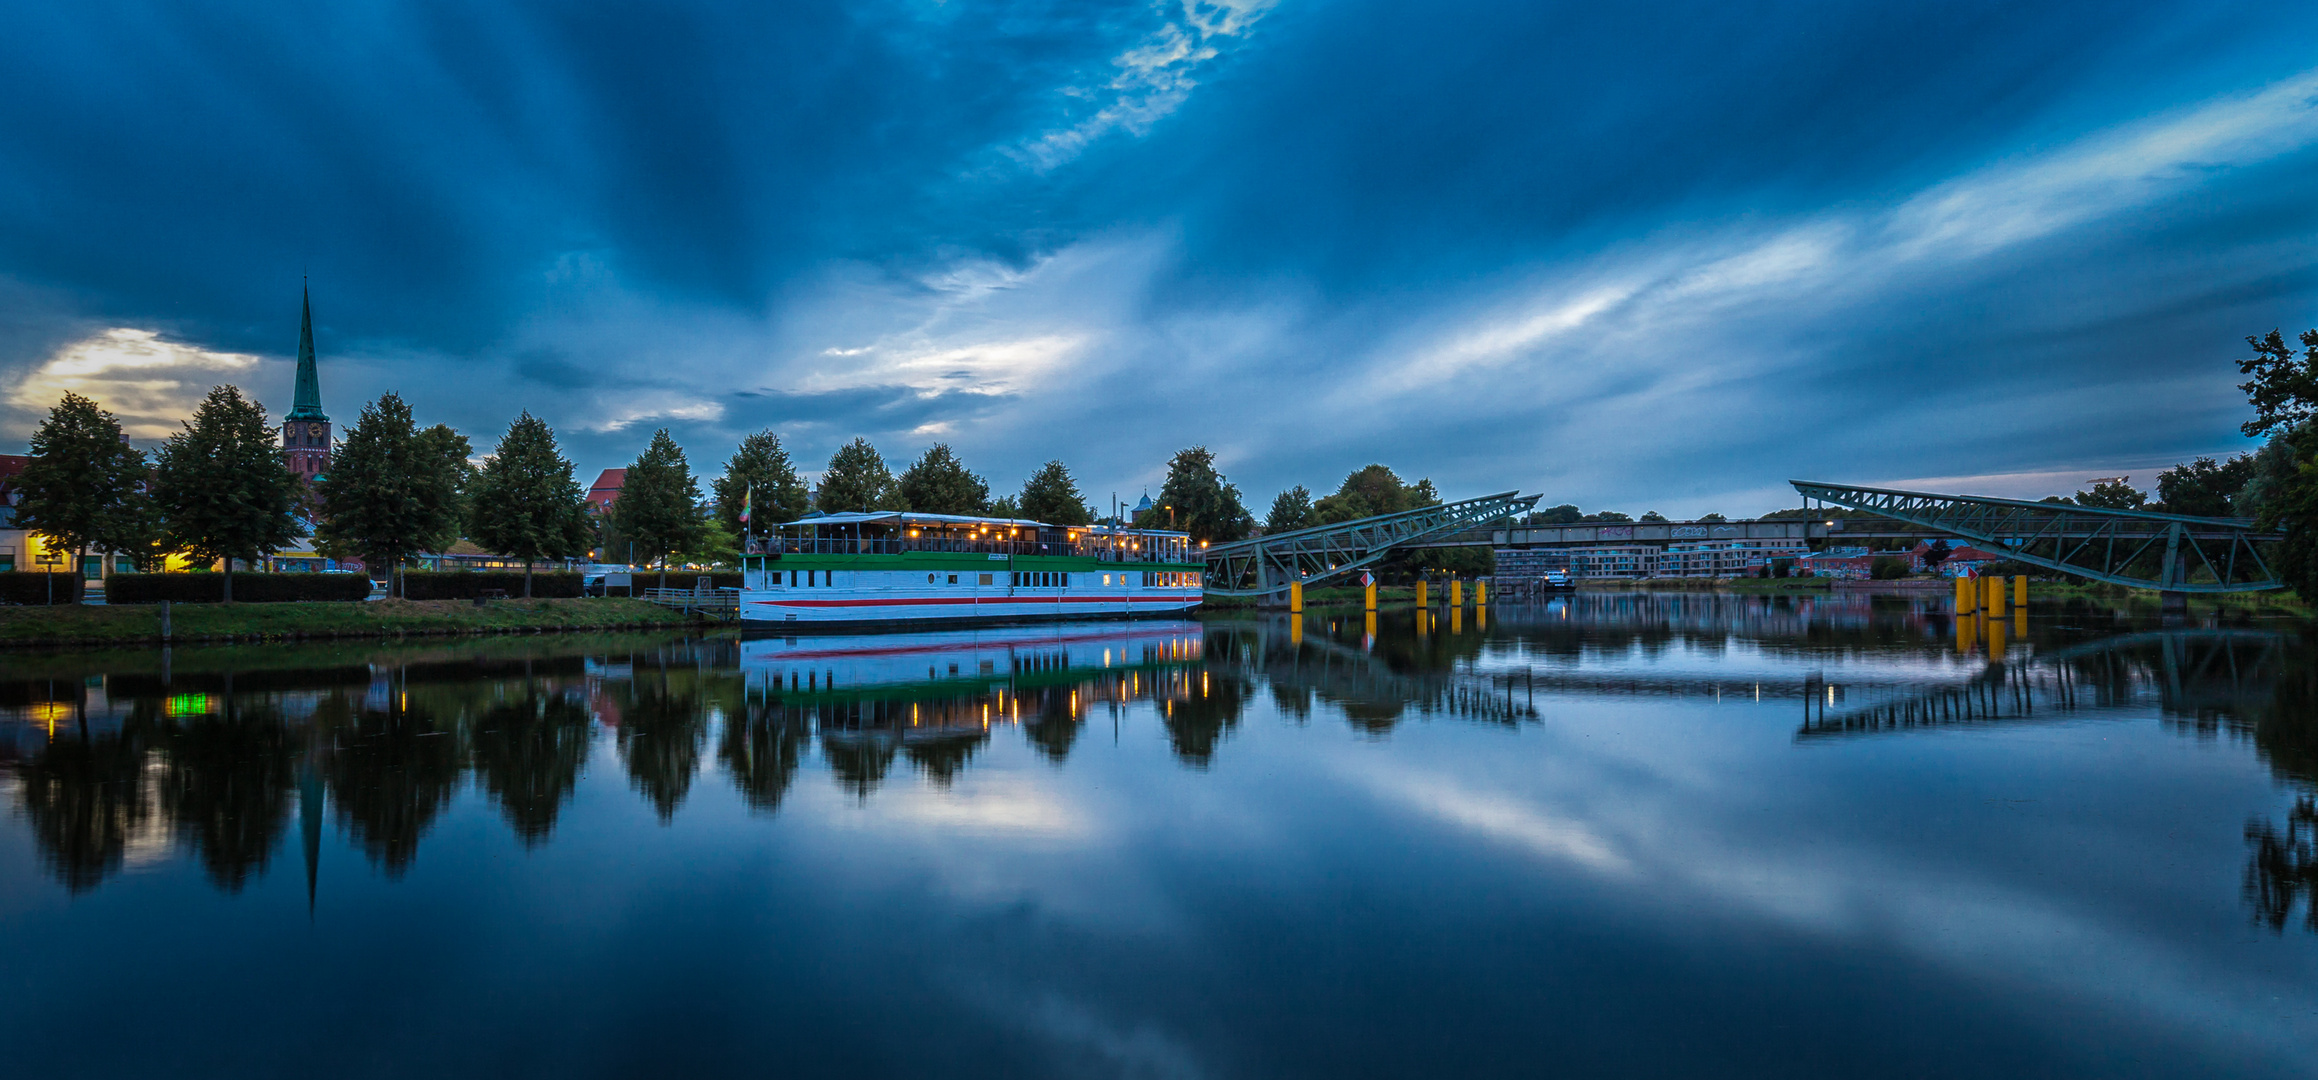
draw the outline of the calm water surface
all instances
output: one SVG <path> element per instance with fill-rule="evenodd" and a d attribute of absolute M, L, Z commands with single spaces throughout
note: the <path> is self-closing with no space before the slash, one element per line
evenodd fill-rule
<path fill-rule="evenodd" d="M 1963 626 L 1910 599 L 1594 595 L 1452 618 L 1259 617 L 832 638 L 546 637 L 398 646 L 221 648 L 0 658 L 0 1035 L 13 1076 L 668 1076 L 2307 1075 L 2318 1067 L 2318 851 L 2318 650 L 2291 624 L 2160 627 L 2096 607 L 2038 608 L 2028 621 Z"/>

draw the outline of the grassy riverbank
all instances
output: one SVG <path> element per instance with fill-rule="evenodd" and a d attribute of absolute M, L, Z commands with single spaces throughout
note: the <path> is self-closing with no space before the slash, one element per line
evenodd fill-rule
<path fill-rule="evenodd" d="M 637 600 L 621 598 L 493 600 L 480 607 L 469 601 L 402 601 L 235 604 L 181 604 L 171 606 L 173 642 L 382 638 L 423 635 L 516 633 L 679 626 L 691 621 L 687 616 Z M 161 614 L 158 605 L 86 606 L 0 607 L 0 646 L 159 643 Z"/>

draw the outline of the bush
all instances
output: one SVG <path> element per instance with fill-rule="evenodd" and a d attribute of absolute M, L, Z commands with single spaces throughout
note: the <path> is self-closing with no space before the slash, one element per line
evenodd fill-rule
<path fill-rule="evenodd" d="M 404 595 L 411 600 L 471 599 L 489 590 L 503 590 L 508 597 L 519 598 L 524 595 L 524 574 L 520 571 L 406 571 L 403 580 Z M 536 598 L 572 598 L 581 596 L 582 577 L 578 572 L 543 571 L 533 574 L 532 596 Z"/>
<path fill-rule="evenodd" d="M 233 574 L 234 602 L 268 602 L 357 601 L 365 599 L 372 589 L 367 576 L 338 573 L 268 573 L 244 571 Z M 222 600 L 225 575 L 218 573 L 181 573 L 173 574 L 114 574 L 105 582 L 108 604 L 154 604 L 164 600 L 179 603 L 216 603 Z"/>
<path fill-rule="evenodd" d="M 1908 573 L 1908 565 L 1903 559 L 1886 556 L 1878 556 L 1872 560 L 1870 573 L 1874 580 L 1893 580 L 1905 577 Z"/>
<path fill-rule="evenodd" d="M 19 572 L 0 572 L 0 601 L 20 605 L 46 605 L 52 601 L 59 604 L 78 602 L 82 579 L 77 573 Z"/>

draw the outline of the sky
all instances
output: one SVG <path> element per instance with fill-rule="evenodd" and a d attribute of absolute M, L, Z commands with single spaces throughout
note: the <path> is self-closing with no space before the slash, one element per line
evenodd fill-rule
<path fill-rule="evenodd" d="M 1459 498 L 1516 488 L 1593 509 L 1749 515 L 1798 503 L 1790 478 L 2032 497 L 2247 449 L 2236 367 L 2246 335 L 2318 323 L 2318 51 L 2318 5 L 2209 3 L 1380 3 L 1349 0 L 749 3 L 78 2 L 17 7 L 0 53 L 0 450 L 17 449 L 64 391 L 95 396 L 151 446 L 215 383 L 235 383 L 279 415 L 291 401 L 301 281 L 312 290 L 325 407 L 342 428 L 389 390 L 488 450 L 523 409 L 552 422 L 587 482 L 669 428 L 702 475 L 716 474 L 743 434 L 772 429 L 809 470 L 864 435 L 898 468 L 944 441 L 1003 493 L 1059 457 L 1097 505 L 1156 489 L 1175 450 L 1206 444 L 1257 515 L 1289 484 L 1325 491 L 1372 461 Z"/>

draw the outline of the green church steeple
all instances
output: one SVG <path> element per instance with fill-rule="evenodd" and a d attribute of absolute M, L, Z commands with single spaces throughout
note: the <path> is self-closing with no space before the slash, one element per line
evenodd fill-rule
<path fill-rule="evenodd" d="M 320 404 L 316 359 L 313 341 L 310 296 L 302 286 L 302 317 L 293 408 L 284 419 L 298 421 L 327 421 Z"/>

